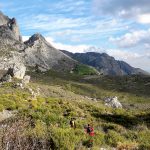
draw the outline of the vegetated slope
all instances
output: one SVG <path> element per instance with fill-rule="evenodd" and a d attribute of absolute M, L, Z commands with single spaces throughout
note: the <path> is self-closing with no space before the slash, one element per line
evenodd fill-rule
<path fill-rule="evenodd" d="M 63 50 L 61 51 L 63 52 L 74 59 L 84 64 L 95 67 L 98 71 L 105 75 L 123 75 L 141 74 L 149 74 L 144 71 L 140 69 L 136 68 L 133 67 L 126 63 L 127 62 L 122 61 L 118 61 L 116 60 L 112 57 L 105 53 L 101 53 L 101 54 L 96 52 L 78 53 L 73 53 Z"/>
<path fill-rule="evenodd" d="M 18 146 L 25 149 L 31 149 L 31 148 L 39 150 L 50 149 L 50 148 L 55 149 L 69 150 L 76 149 L 86 149 L 89 142 L 89 136 L 85 133 L 84 126 L 89 123 L 94 126 L 95 131 L 95 135 L 93 138 L 93 149 L 117 147 L 116 148 L 136 149 L 138 147 L 141 149 L 149 149 L 150 137 L 150 124 L 149 120 L 150 112 L 146 107 L 135 107 L 137 103 L 142 105 L 141 101 L 146 104 L 146 106 L 150 105 L 150 101 L 149 97 L 140 96 L 136 97 L 136 95 L 125 92 L 119 92 L 116 90 L 108 90 L 103 87 L 107 87 L 108 82 L 101 87 L 80 78 L 81 76 L 66 74 L 60 74 L 57 72 L 49 71 L 51 72 L 37 73 L 30 72 L 31 77 L 31 82 L 28 86 L 35 91 L 40 87 L 40 95 L 34 100 L 27 89 L 13 88 L 13 83 L 5 84 L 0 88 L 1 97 L 0 102 L 1 109 L 18 110 L 18 117 L 4 123 L 9 125 L 3 137 L 4 141 L 2 146 L 12 146 L 16 147 L 18 142 L 20 143 Z M 129 106 L 124 109 L 114 109 L 105 106 L 102 100 L 107 96 L 113 96 L 117 96 L 122 104 L 129 104 Z M 70 128 L 69 122 L 71 118 L 76 118 L 76 129 Z M 97 98 L 97 101 L 93 101 L 88 98 Z M 107 78 L 107 82 L 114 79 Z M 130 106 L 130 104 L 135 104 L 135 106 Z"/>
<path fill-rule="evenodd" d="M 145 97 L 150 97 L 150 76 L 140 75 L 134 75 L 130 76 L 104 76 L 93 78 L 87 79 L 85 78 L 86 81 L 90 83 L 96 85 L 94 86 L 100 87 L 106 90 L 111 90 L 124 93 L 129 93 L 135 95 L 137 97 L 141 96 L 147 98 Z"/>

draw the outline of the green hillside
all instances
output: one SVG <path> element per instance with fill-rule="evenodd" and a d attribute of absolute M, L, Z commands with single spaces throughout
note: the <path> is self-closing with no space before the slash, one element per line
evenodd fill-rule
<path fill-rule="evenodd" d="M 17 114 L 13 117 L 9 119 L 1 121 L 1 125 L 5 125 L 5 128 L 0 128 L 1 132 L 4 131 L 1 135 L 2 140 L 1 144 L 4 149 L 11 149 L 16 148 L 17 150 L 22 149 L 26 149 L 47 150 L 51 149 L 66 150 L 84 150 L 88 148 L 89 144 L 90 136 L 86 133 L 84 128 L 87 124 L 91 124 L 94 128 L 95 134 L 92 138 L 93 142 L 92 150 L 98 150 L 102 148 L 112 149 L 113 147 L 121 150 L 125 149 L 130 150 L 134 149 L 146 150 L 150 149 L 150 89 L 150 78 L 148 77 L 135 76 L 129 77 L 120 77 L 86 76 L 79 76 L 75 74 L 62 74 L 52 71 L 45 73 L 36 73 L 28 72 L 31 76 L 31 82 L 29 83 L 28 88 L 23 89 L 17 88 L 13 85 L 19 80 L 15 80 L 11 83 L 6 83 L 0 86 L 0 111 L 5 110 L 17 110 Z M 117 109 L 106 107 L 104 104 L 103 99 L 109 96 L 117 96 L 119 100 L 123 105 L 123 109 Z M 75 118 L 76 125 L 75 129 L 71 128 L 69 122 L 71 118 Z M 32 88 L 36 93 L 39 88 L 39 95 L 37 94 L 36 98 L 32 96 L 28 89 Z"/>

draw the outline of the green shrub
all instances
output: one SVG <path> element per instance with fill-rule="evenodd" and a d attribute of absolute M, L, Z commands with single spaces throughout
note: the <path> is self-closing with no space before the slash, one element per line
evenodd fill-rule
<path fill-rule="evenodd" d="M 96 134 L 95 135 L 93 139 L 94 145 L 96 145 L 100 147 L 101 145 L 105 144 L 105 134 L 99 131 L 94 133 Z"/>
<path fill-rule="evenodd" d="M 117 147 L 118 143 L 123 143 L 125 140 L 125 138 L 116 132 L 111 130 L 109 131 L 108 132 L 105 136 L 106 145 L 107 144 L 111 146 Z"/>
<path fill-rule="evenodd" d="M 97 73 L 96 69 L 93 68 L 89 66 L 81 64 L 77 64 L 79 65 L 76 65 L 75 69 L 72 71 L 76 74 L 81 75 L 93 75 L 97 74 Z"/>
<path fill-rule="evenodd" d="M 4 107 L 1 103 L 0 105 L 0 111 L 1 113 L 4 109 Z"/>
<path fill-rule="evenodd" d="M 122 150 L 138 150 L 138 143 L 134 142 L 126 141 L 122 143 L 119 142 L 117 146 L 117 149 Z"/>
<path fill-rule="evenodd" d="M 138 139 L 137 140 L 139 143 L 140 150 L 146 150 L 150 149 L 150 131 L 149 130 L 147 131 L 142 131 L 138 133 Z"/>
<path fill-rule="evenodd" d="M 65 129 L 53 127 L 51 130 L 52 134 L 51 133 L 52 137 L 53 141 L 54 141 L 55 145 L 57 145 L 58 148 L 64 150 L 71 150 L 75 149 L 76 145 L 78 144 L 81 139 L 81 136 L 79 136 L 75 135 L 75 134 L 74 130 L 69 128 L 69 129 L 67 128 Z"/>

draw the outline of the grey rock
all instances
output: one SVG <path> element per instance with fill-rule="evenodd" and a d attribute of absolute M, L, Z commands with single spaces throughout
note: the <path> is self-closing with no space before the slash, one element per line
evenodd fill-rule
<path fill-rule="evenodd" d="M 47 71 L 51 69 L 52 69 L 59 72 L 68 72 L 72 71 L 77 65 L 79 63 L 59 50 L 55 48 L 50 44 L 47 42 L 43 36 L 39 34 L 35 34 L 25 42 L 24 43 L 21 41 L 21 37 L 17 23 L 16 19 L 14 18 L 11 19 L 1 13 L 0 16 L 0 63 L 0 70 L 7 70 L 10 68 L 14 68 L 14 76 L 18 78 L 23 78 L 25 67 L 20 67 L 22 66 L 26 66 L 27 68 L 32 67 L 36 68 L 33 70 L 39 70 L 43 72 Z M 14 64 L 21 64 L 21 66 L 14 67 Z"/>
<path fill-rule="evenodd" d="M 15 115 L 17 112 L 15 111 L 3 110 L 4 111 L 0 112 L 0 121 L 2 121 L 11 117 Z"/>
<path fill-rule="evenodd" d="M 25 42 L 25 44 L 27 47 L 25 50 L 25 60 L 27 65 L 30 66 L 36 66 L 39 70 L 44 71 L 46 71 L 50 69 L 54 69 L 58 71 L 68 71 L 72 70 L 77 62 L 72 59 L 57 49 L 56 49 L 51 45 L 47 42 L 43 36 L 39 34 L 34 34 L 29 40 Z"/>
<path fill-rule="evenodd" d="M 104 99 L 105 105 L 110 107 L 117 108 L 122 108 L 122 104 L 121 104 L 116 96 L 114 97 L 108 97 Z"/>
<path fill-rule="evenodd" d="M 18 87 L 22 89 L 24 89 L 24 85 L 21 83 L 16 83 L 15 88 Z"/>
<path fill-rule="evenodd" d="M 8 25 L 8 26 L 12 31 L 15 35 L 17 40 L 20 41 L 22 41 L 22 39 L 19 29 L 19 27 L 15 18 L 11 18 L 13 19 L 10 19 L 7 25 Z"/>
<path fill-rule="evenodd" d="M 32 99 L 36 100 L 37 96 L 41 95 L 40 94 L 40 90 L 39 92 L 40 89 L 38 87 L 36 91 L 35 91 L 31 88 L 27 88 L 27 89 L 30 93 L 32 97 Z"/>
<path fill-rule="evenodd" d="M 11 75 L 7 74 L 5 75 L 1 78 L 1 82 L 12 82 L 12 78 Z"/>
<path fill-rule="evenodd" d="M 18 41 L 22 41 L 21 35 L 19 29 L 19 27 L 15 18 L 12 18 L 12 19 L 7 16 L 5 16 L 1 11 L 0 14 L 0 26 L 4 26 L 9 28 L 14 34 L 16 38 Z"/>
<path fill-rule="evenodd" d="M 17 63 L 15 65 L 14 63 L 13 69 L 13 73 L 15 78 L 19 79 L 23 79 L 24 76 L 26 71 L 26 67 L 23 65 L 25 64 Z"/>
<path fill-rule="evenodd" d="M 0 10 L 0 26 L 3 25 L 7 25 L 8 21 L 9 21 L 9 17 L 4 15 Z"/>
<path fill-rule="evenodd" d="M 23 85 L 27 85 L 30 81 L 30 76 L 26 75 L 23 77 L 22 83 Z"/>

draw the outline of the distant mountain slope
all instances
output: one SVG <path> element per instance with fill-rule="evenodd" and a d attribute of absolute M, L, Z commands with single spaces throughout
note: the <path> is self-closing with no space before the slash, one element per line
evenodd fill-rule
<path fill-rule="evenodd" d="M 133 67 L 126 63 L 127 62 L 115 60 L 114 58 L 105 53 L 88 52 L 86 53 L 73 53 L 63 50 L 61 51 L 63 52 L 74 59 L 84 64 L 89 65 L 94 67 L 100 72 L 105 75 L 124 75 L 141 74 L 146 74 L 146 72 L 140 69 L 136 68 Z"/>

